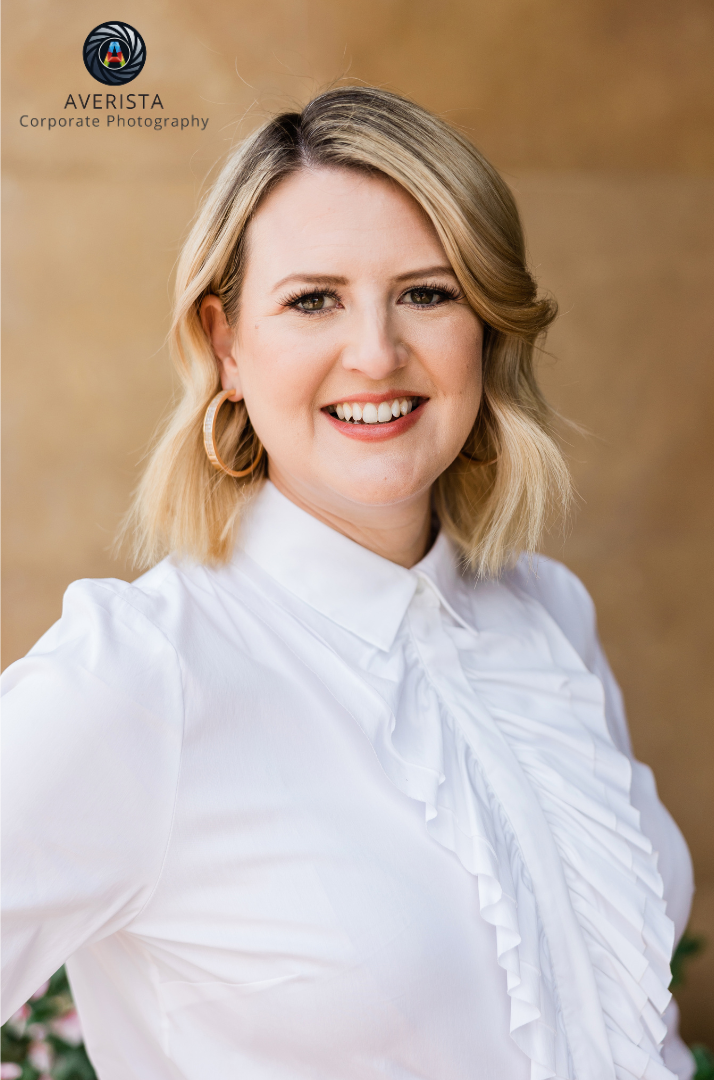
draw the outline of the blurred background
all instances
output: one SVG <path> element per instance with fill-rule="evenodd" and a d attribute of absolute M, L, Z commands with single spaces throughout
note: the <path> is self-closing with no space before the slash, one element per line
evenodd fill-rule
<path fill-rule="evenodd" d="M 76 577 L 137 576 L 109 551 L 152 433 L 166 410 L 174 382 L 164 343 L 169 321 L 172 267 L 212 165 L 271 111 L 300 104 L 339 78 L 378 84 L 412 97 L 463 128 L 507 178 L 522 209 L 532 263 L 543 287 L 556 295 L 562 310 L 541 365 L 542 381 L 557 407 L 591 433 L 571 437 L 567 447 L 581 500 L 567 538 L 551 536 L 546 549 L 579 574 L 597 602 L 603 642 L 625 693 L 636 754 L 654 768 L 661 796 L 689 839 L 698 884 L 690 928 L 711 943 L 690 965 L 679 995 L 684 1038 L 714 1044 L 714 685 L 712 508 L 714 364 L 714 9 L 708 0 L 263 0 L 96 3 L 6 0 L 4 16 L 4 368 L 3 663 L 19 658 L 60 614 L 62 592 Z M 22 128 L 18 118 L 76 116 L 64 101 L 102 90 L 82 66 L 82 42 L 95 24 L 117 16 L 137 27 L 147 43 L 147 67 L 128 90 L 161 97 L 164 116 L 209 118 L 205 129 L 107 128 L 103 110 L 98 129 Z"/>

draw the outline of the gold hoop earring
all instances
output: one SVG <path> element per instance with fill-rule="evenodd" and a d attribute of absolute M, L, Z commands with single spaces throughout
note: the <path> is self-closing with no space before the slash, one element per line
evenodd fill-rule
<path fill-rule="evenodd" d="M 235 391 L 230 389 L 218 393 L 210 402 L 205 413 L 203 427 L 204 447 L 209 460 L 216 470 L 222 471 L 228 475 L 239 478 L 246 476 L 253 472 L 259 463 L 264 453 L 264 446 L 260 444 L 257 455 L 249 467 L 243 470 L 232 470 L 222 461 L 217 448 L 215 433 L 215 421 L 221 405 L 233 395 Z"/>

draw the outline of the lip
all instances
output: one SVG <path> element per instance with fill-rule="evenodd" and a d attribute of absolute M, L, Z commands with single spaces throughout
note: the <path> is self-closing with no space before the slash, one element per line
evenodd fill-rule
<path fill-rule="evenodd" d="M 417 392 L 399 390 L 391 390 L 380 393 L 358 393 L 350 395 L 346 395 L 325 404 L 322 408 L 323 410 L 346 402 L 371 403 L 377 405 L 386 401 L 391 402 L 396 399 L 411 398 L 421 398 L 425 401 L 429 399 L 424 394 Z"/>
<path fill-rule="evenodd" d="M 367 424 L 355 424 L 343 421 L 327 412 L 327 406 L 321 410 L 322 414 L 330 424 L 344 436 L 360 441 L 373 442 L 383 441 L 397 437 L 407 431 L 416 424 L 422 415 L 429 399 L 425 398 L 410 413 L 387 423 Z M 419 394 L 407 394 L 403 393 L 362 395 L 339 399 L 341 404 L 343 400 L 377 404 L 383 401 L 392 401 L 397 397 L 419 397 Z"/>

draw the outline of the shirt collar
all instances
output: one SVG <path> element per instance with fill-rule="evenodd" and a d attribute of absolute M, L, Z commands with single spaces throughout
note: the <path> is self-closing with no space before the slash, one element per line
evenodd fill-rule
<path fill-rule="evenodd" d="M 452 545 L 442 533 L 424 560 L 410 570 L 394 563 L 351 540 L 303 510 L 279 492 L 269 480 L 247 507 L 240 529 L 238 547 L 285 589 L 337 624 L 382 650 L 390 649 L 421 577 L 427 576 L 450 610 L 448 598 L 454 591 L 458 577 Z"/>

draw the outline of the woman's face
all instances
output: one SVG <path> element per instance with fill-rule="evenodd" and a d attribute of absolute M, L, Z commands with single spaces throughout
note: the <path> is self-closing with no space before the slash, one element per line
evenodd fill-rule
<path fill-rule="evenodd" d="M 304 169 L 283 180 L 262 204 L 249 228 L 246 267 L 237 326 L 229 329 L 216 298 L 205 301 L 204 320 L 221 363 L 223 385 L 244 398 L 253 426 L 268 452 L 270 477 L 289 496 L 335 514 L 427 500 L 431 484 L 455 460 L 474 423 L 481 399 L 481 322 L 464 298 L 433 226 L 413 198 L 386 178 L 340 169 Z"/>

